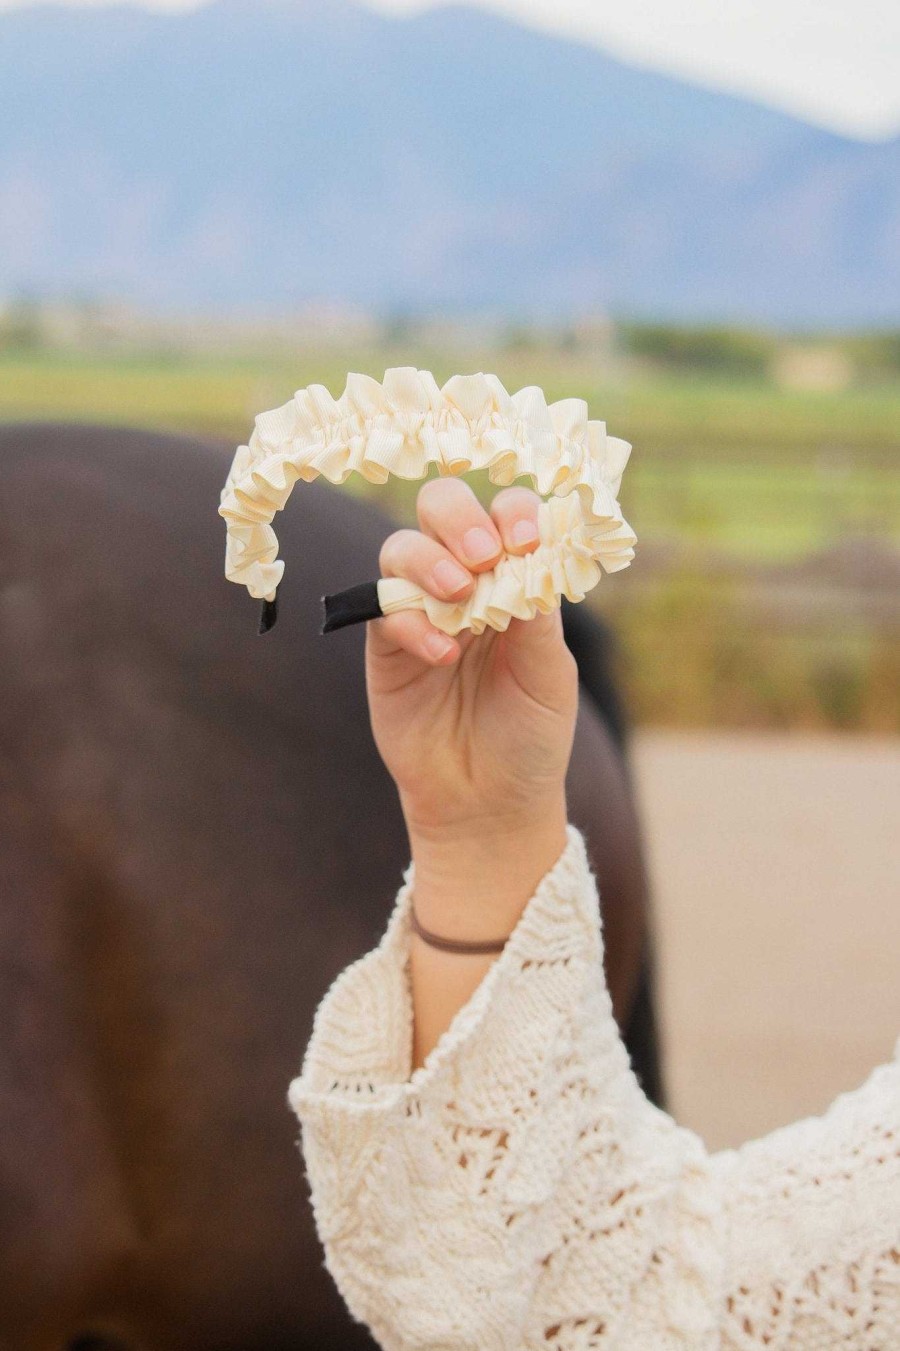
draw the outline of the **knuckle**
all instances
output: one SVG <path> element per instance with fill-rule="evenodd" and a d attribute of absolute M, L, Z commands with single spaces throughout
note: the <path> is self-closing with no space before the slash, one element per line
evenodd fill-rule
<path fill-rule="evenodd" d="M 523 485 L 513 485 L 501 489 L 493 500 L 494 504 L 502 509 L 515 510 L 520 510 L 524 508 L 535 509 L 540 505 L 542 499 L 536 491 Z"/>
<path fill-rule="evenodd" d="M 374 622 L 378 625 L 382 636 L 392 643 L 409 650 L 415 646 L 417 633 L 415 624 L 411 622 L 410 612 L 399 612 L 382 617 Z"/>
<path fill-rule="evenodd" d="M 451 506 L 457 505 L 475 497 L 470 485 L 455 477 L 443 476 L 426 481 L 420 489 L 417 496 L 417 510 L 429 516 L 443 513 Z"/>
<path fill-rule="evenodd" d="M 415 548 L 416 541 L 421 537 L 418 532 L 408 528 L 403 528 L 395 531 L 384 540 L 379 553 L 379 568 L 383 576 L 389 572 L 399 570 L 408 565 Z"/>
<path fill-rule="evenodd" d="M 504 536 L 508 549 L 513 552 L 524 550 L 529 551 L 538 545 L 540 530 L 540 518 L 538 509 L 541 504 L 540 496 L 528 488 L 512 486 L 499 493 L 492 504 L 491 515 Z"/>

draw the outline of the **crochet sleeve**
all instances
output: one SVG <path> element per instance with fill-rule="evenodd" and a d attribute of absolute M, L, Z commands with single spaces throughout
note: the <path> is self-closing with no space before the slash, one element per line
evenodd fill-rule
<path fill-rule="evenodd" d="M 408 915 L 415 878 L 410 862 L 382 942 L 338 977 L 318 1009 L 300 1076 L 288 1093 L 298 1117 L 314 1212 L 328 1267 L 353 1316 L 367 1324 L 385 1351 L 690 1351 L 825 1350 L 887 1351 L 900 1342 L 900 1059 L 876 1069 L 862 1087 L 837 1099 L 824 1116 L 801 1121 L 738 1149 L 715 1154 L 643 1096 L 618 1033 L 604 980 L 597 890 L 582 834 L 570 823 L 564 852 L 540 882 L 502 954 L 421 1067 L 412 1072 L 412 1008 L 408 968 Z"/>

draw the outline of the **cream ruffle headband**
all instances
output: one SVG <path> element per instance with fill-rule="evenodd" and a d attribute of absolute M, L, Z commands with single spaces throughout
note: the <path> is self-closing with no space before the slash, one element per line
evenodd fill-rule
<path fill-rule="evenodd" d="M 225 575 L 263 603 L 260 633 L 276 622 L 276 592 L 284 571 L 272 522 L 299 478 L 308 483 L 319 475 L 341 485 L 355 470 L 371 483 L 384 484 L 391 474 L 407 480 L 426 479 L 433 464 L 441 475 L 459 475 L 486 467 L 491 483 L 504 487 L 527 475 L 544 500 L 538 508 L 540 545 L 525 555 L 503 555 L 492 571 L 476 574 L 476 589 L 462 602 L 441 601 L 402 578 L 381 578 L 324 598 L 323 632 L 404 609 L 423 609 L 434 626 L 452 636 L 467 628 L 479 635 L 487 627 L 505 631 L 512 617 L 528 619 L 559 606 L 562 595 L 577 603 L 600 581 L 601 567 L 611 573 L 628 566 L 634 556 L 635 536 L 623 517 L 616 497 L 631 448 L 627 442 L 607 435 L 604 421 L 589 421 L 586 401 L 571 397 L 548 405 L 541 389 L 532 385 L 511 396 L 494 374 L 455 375 L 440 389 L 430 372 L 402 366 L 385 371 L 383 383 L 363 374 L 349 373 L 343 395 L 337 400 L 320 384 L 298 391 L 287 404 L 257 416 L 249 444 L 238 447 L 220 498 L 219 513 L 227 523 Z"/>

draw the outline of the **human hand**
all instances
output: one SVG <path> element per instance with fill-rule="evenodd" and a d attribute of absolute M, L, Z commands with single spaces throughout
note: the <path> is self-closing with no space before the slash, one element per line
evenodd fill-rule
<path fill-rule="evenodd" d="M 424 927 L 459 942 L 493 940 L 509 935 L 540 880 L 559 857 L 566 844 L 565 778 L 572 748 L 578 701 L 578 667 L 563 638 L 561 609 L 526 620 L 512 618 L 504 633 L 488 628 L 479 636 L 465 629 L 454 640 L 433 626 L 424 611 L 402 610 L 367 623 L 366 678 L 372 727 L 377 747 L 398 788 L 415 866 L 415 912 Z M 379 561 L 382 576 L 400 576 L 444 600 L 461 600 L 472 591 L 475 574 L 492 569 L 502 551 L 523 554 L 537 547 L 538 494 L 519 485 L 499 491 L 487 513 L 462 479 L 443 477 L 425 482 L 417 496 L 418 530 L 397 530 L 384 542 Z M 413 1064 L 419 1067 L 490 966 L 490 955 L 454 956 L 412 936 Z M 473 531 L 486 532 L 480 557 Z M 523 540 L 515 527 L 522 521 L 530 528 Z"/>
<path fill-rule="evenodd" d="M 561 610 L 527 620 L 512 618 L 505 633 L 488 628 L 479 636 L 465 629 L 454 640 L 433 626 L 423 611 L 399 611 L 367 624 L 366 675 L 372 730 L 380 753 L 397 786 L 410 833 L 421 837 L 463 838 L 497 829 L 509 831 L 537 823 L 564 798 L 564 781 L 572 747 L 578 699 L 577 666 L 563 638 Z M 503 551 L 522 555 L 538 547 L 538 494 L 520 485 L 500 490 L 486 512 L 469 485 L 459 478 L 442 477 L 426 481 L 417 495 L 418 530 L 399 529 L 386 539 L 379 557 L 380 575 L 402 577 L 442 600 L 463 600 L 474 588 L 474 575 L 492 569 Z"/>

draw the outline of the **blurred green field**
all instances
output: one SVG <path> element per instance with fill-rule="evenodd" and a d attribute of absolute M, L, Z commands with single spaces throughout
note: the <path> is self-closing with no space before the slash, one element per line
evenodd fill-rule
<path fill-rule="evenodd" d="M 798 556 L 854 532 L 897 541 L 900 536 L 900 480 L 895 469 L 900 441 L 900 385 L 827 393 L 781 391 L 763 383 L 737 383 L 706 377 L 631 378 L 605 387 L 593 380 L 589 363 L 552 353 L 482 353 L 482 364 L 466 367 L 418 353 L 414 363 L 431 369 L 440 382 L 458 369 L 493 369 L 511 390 L 532 383 L 542 385 L 550 399 L 579 395 L 587 400 L 592 416 L 605 418 L 611 431 L 631 441 L 635 448 L 623 486 L 623 505 L 641 535 L 703 542 L 744 557 L 776 560 Z M 194 431 L 238 442 L 248 438 L 255 412 L 286 402 L 295 389 L 317 380 L 339 395 L 348 368 L 380 376 L 388 365 L 414 364 L 408 351 L 312 360 L 308 356 L 289 363 L 275 355 L 234 362 L 175 357 L 102 359 L 41 355 L 0 360 L 0 418 L 76 419 Z M 403 485 L 390 485 L 402 510 L 409 495 Z"/>
<path fill-rule="evenodd" d="M 603 384 L 590 357 L 553 348 L 444 354 L 416 348 L 339 353 L 267 352 L 231 359 L 169 354 L 107 357 L 43 352 L 0 356 L 0 419 L 93 420 L 222 436 L 232 445 L 247 440 L 255 413 L 285 402 L 297 388 L 319 381 L 339 396 L 349 369 L 381 377 L 388 366 L 415 365 L 432 370 L 440 383 L 456 371 L 494 370 L 510 390 L 538 383 L 550 399 L 578 396 L 635 448 L 623 482 L 622 507 L 639 537 L 638 556 L 630 572 L 602 582 L 590 602 L 614 617 L 621 644 L 621 661 L 633 714 L 643 722 L 703 725 L 835 727 L 896 730 L 900 727 L 897 609 L 889 600 L 891 562 L 900 547 L 900 382 L 828 391 L 783 390 L 767 382 L 686 373 L 653 375 L 626 367 Z M 781 574 L 798 562 L 844 549 L 849 541 L 867 557 L 871 584 L 831 577 L 824 591 L 813 565 L 800 588 Z M 417 484 L 394 482 L 376 489 L 356 477 L 346 487 L 362 495 L 373 494 L 402 521 L 413 522 Z M 484 474 L 470 480 L 485 502 L 493 491 Z"/>

